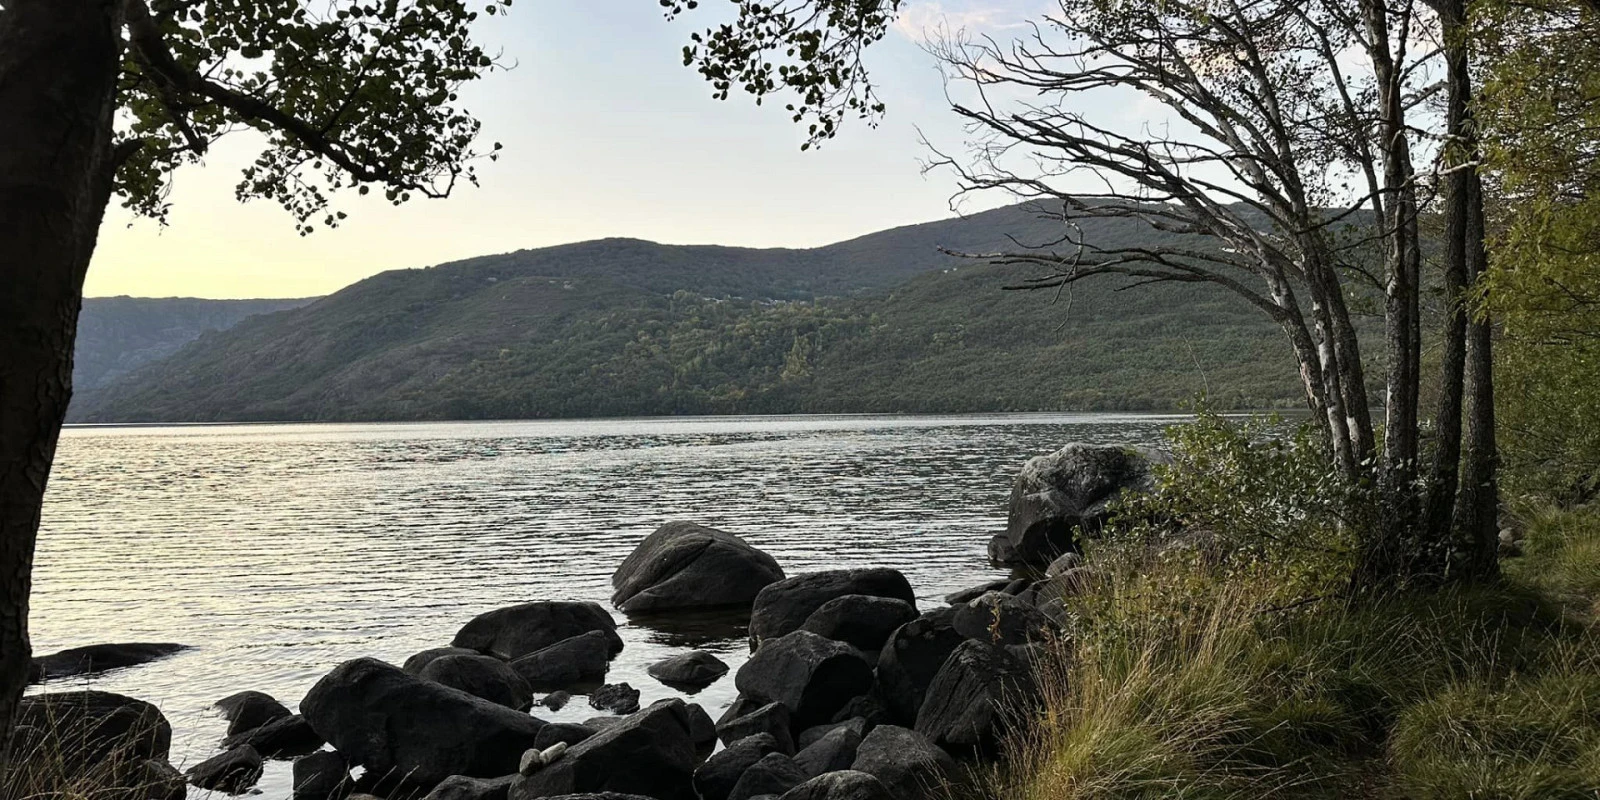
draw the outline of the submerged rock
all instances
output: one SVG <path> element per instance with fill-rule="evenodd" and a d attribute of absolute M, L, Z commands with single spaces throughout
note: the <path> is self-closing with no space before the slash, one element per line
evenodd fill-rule
<path fill-rule="evenodd" d="M 730 670 L 729 666 L 714 655 L 702 650 L 698 650 L 676 655 L 650 665 L 647 669 L 647 674 L 669 686 L 697 691 L 720 679 Z"/>
<path fill-rule="evenodd" d="M 457 634 L 452 645 L 509 660 L 517 659 L 567 639 L 593 631 L 599 631 L 605 635 L 608 645 L 608 655 L 614 656 L 622 650 L 624 644 L 616 632 L 616 623 L 602 607 L 592 602 L 558 601 L 538 601 L 486 612 L 468 622 Z"/>
<path fill-rule="evenodd" d="M 639 710 L 641 693 L 626 683 L 600 686 L 589 695 L 588 703 L 594 709 L 621 714 L 631 714 Z"/>
<path fill-rule="evenodd" d="M 997 563 L 1046 565 L 1063 554 L 1079 549 L 1078 534 L 1097 532 L 1108 516 L 1111 505 L 1123 491 L 1145 492 L 1153 489 L 1152 454 L 1131 448 L 1073 443 L 1051 454 L 1034 457 L 1024 465 L 1014 483 L 1009 503 L 1007 529 L 991 542 L 990 555 Z"/>
<path fill-rule="evenodd" d="M 453 775 L 491 779 L 515 772 L 522 753 L 533 745 L 543 721 L 492 702 L 408 674 L 395 667 L 373 659 L 358 659 L 344 663 L 317 682 L 300 705 L 311 726 L 345 755 L 374 774 L 406 776 L 420 784 L 431 785 Z"/>
<path fill-rule="evenodd" d="M 70 649 L 32 659 L 31 683 L 93 674 L 152 662 L 192 648 L 186 645 L 171 643 L 108 643 Z"/>
<path fill-rule="evenodd" d="M 831 600 L 848 595 L 864 595 L 898 599 L 915 606 L 915 595 L 904 575 L 896 570 L 885 568 L 870 568 L 826 571 L 802 574 L 776 582 L 761 590 L 755 601 L 750 622 L 751 647 L 755 649 L 763 640 L 779 637 L 800 629 L 811 615 Z"/>
<path fill-rule="evenodd" d="M 785 577 L 782 569 L 770 555 L 752 546 L 734 534 L 688 522 L 670 522 L 646 537 L 619 567 L 612 578 L 614 606 L 627 613 L 652 613 L 750 606 L 762 588 Z"/>

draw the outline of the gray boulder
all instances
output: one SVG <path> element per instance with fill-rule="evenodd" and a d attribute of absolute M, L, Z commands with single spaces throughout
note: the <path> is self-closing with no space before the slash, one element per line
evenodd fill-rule
<path fill-rule="evenodd" d="M 142 786 L 148 778 L 148 761 L 167 763 L 172 737 L 172 727 L 160 710 L 148 702 L 109 692 L 89 690 L 32 695 L 20 699 L 10 745 L 13 753 L 46 753 L 64 783 L 112 788 Z"/>
<path fill-rule="evenodd" d="M 597 688 L 589 695 L 588 704 L 596 710 L 609 711 L 619 714 L 631 714 L 639 710 L 641 692 L 625 683 L 604 685 Z"/>
<path fill-rule="evenodd" d="M 744 771 L 728 795 L 728 800 L 747 800 L 764 795 L 780 795 L 804 782 L 809 776 L 787 755 L 775 752 L 768 754 Z"/>
<path fill-rule="evenodd" d="M 556 601 L 538 601 L 487 612 L 468 622 L 456 635 L 452 645 L 509 660 L 516 659 L 575 636 L 594 631 L 605 634 L 609 647 L 609 655 L 614 656 L 622 650 L 624 644 L 616 632 L 615 620 L 600 606 L 592 602 Z"/>
<path fill-rule="evenodd" d="M 836 713 L 852 699 L 869 691 L 873 684 L 873 668 L 853 647 L 801 629 L 764 642 L 736 674 L 735 683 L 741 694 L 757 702 L 781 703 L 790 710 L 794 727 L 801 728 L 831 721 Z"/>
<path fill-rule="evenodd" d="M 1017 597 L 1000 592 L 989 592 L 961 606 L 954 607 L 952 622 L 954 629 L 966 638 L 1003 646 L 1048 641 L 1058 630 L 1056 623 L 1041 611 Z"/>
<path fill-rule="evenodd" d="M 165 658 L 191 648 L 185 645 L 170 643 L 108 643 L 70 649 L 34 658 L 30 670 L 30 682 L 34 683 L 95 674 L 111 670 L 144 664 Z"/>
<path fill-rule="evenodd" d="M 449 654 L 432 659 L 415 674 L 424 679 L 433 681 L 468 693 L 480 698 L 519 710 L 525 710 L 530 706 L 533 691 L 527 681 L 505 662 L 490 656 Z"/>
<path fill-rule="evenodd" d="M 715 723 L 702 706 L 694 703 L 689 703 L 684 706 L 689 719 L 691 737 L 702 759 L 710 755 L 715 748 L 718 738 Z"/>
<path fill-rule="evenodd" d="M 548 691 L 586 686 L 603 681 L 608 671 L 611 653 L 608 636 L 602 631 L 591 631 L 566 639 L 510 661 L 510 668 L 524 680 L 533 691 Z"/>
<path fill-rule="evenodd" d="M 701 649 L 673 656 L 650 665 L 647 669 L 647 674 L 670 687 L 697 691 L 717 681 L 729 671 L 729 666 L 714 655 Z"/>
<path fill-rule="evenodd" d="M 569 745 L 574 745 L 594 735 L 598 731 L 588 726 L 576 723 L 559 723 L 551 722 L 541 728 L 534 742 L 533 747 L 542 751 L 558 742 L 563 742 Z"/>
<path fill-rule="evenodd" d="M 671 522 L 660 527 L 640 543 L 612 576 L 614 606 L 627 613 L 652 613 L 732 607 L 749 607 L 762 588 L 785 577 L 783 571 L 771 556 L 730 533 L 686 522 Z"/>
<path fill-rule="evenodd" d="M 885 568 L 870 568 L 815 572 L 790 577 L 767 586 L 756 596 L 750 622 L 751 648 L 755 648 L 764 640 L 781 636 L 800 629 L 810 616 L 830 600 L 848 595 L 865 595 L 903 600 L 915 607 L 915 595 L 903 574 L 896 570 Z"/>
<path fill-rule="evenodd" d="M 797 753 L 793 761 L 811 778 L 828 772 L 849 769 L 854 762 L 857 750 L 863 738 L 859 732 L 848 725 L 843 725 L 832 730 Z"/>
<path fill-rule="evenodd" d="M 901 725 L 913 725 L 927 688 L 950 654 L 967 638 L 954 628 L 955 609 L 946 607 L 930 611 L 896 630 L 880 652 L 877 667 L 877 693 L 894 720 Z"/>
<path fill-rule="evenodd" d="M 841 770 L 814 777 L 782 795 L 780 800 L 895 800 L 883 783 L 870 774 L 852 770 Z"/>
<path fill-rule="evenodd" d="M 222 745 L 225 749 L 247 745 L 251 746 L 265 758 L 272 759 L 294 758 L 315 752 L 321 748 L 325 742 L 324 737 L 317 733 L 301 715 L 290 715 L 237 735 L 224 738 Z"/>
<path fill-rule="evenodd" d="M 760 734 L 769 734 L 777 744 L 779 752 L 794 754 L 795 748 L 791 731 L 791 714 L 788 708 L 781 703 L 773 702 L 732 718 L 726 717 L 716 725 L 717 735 L 725 745 L 731 746 L 736 741 Z M 737 704 L 730 712 L 739 708 Z"/>
<path fill-rule="evenodd" d="M 969 640 L 958 647 L 941 669 L 930 686 L 918 715 L 915 730 L 936 744 L 954 752 L 990 755 L 996 753 L 999 740 L 1016 714 L 1023 713 L 1035 696 L 1033 673 L 1025 663 L 1004 649 L 982 642 Z"/>
<path fill-rule="evenodd" d="M 803 730 L 796 738 L 796 743 L 799 748 L 805 749 L 833 731 L 843 728 L 851 730 L 855 733 L 858 740 L 866 734 L 873 725 L 864 717 L 853 717 L 844 720 L 811 727 Z"/>
<path fill-rule="evenodd" d="M 202 789 L 230 794 L 242 794 L 250 790 L 259 780 L 263 773 L 263 758 L 250 745 L 242 745 L 196 764 L 185 773 L 190 783 Z"/>
<path fill-rule="evenodd" d="M 145 771 L 142 782 L 136 784 L 146 800 L 186 800 L 188 792 L 187 778 L 166 760 L 150 759 L 144 762 Z"/>
<path fill-rule="evenodd" d="M 275 720 L 290 716 L 291 712 L 277 700 L 266 694 L 258 691 L 242 691 L 216 701 L 214 707 L 222 711 L 224 718 L 229 721 L 226 736 L 234 736 L 260 727 Z"/>
<path fill-rule="evenodd" d="M 694 771 L 692 783 L 701 800 L 726 800 L 744 772 L 767 755 L 781 752 L 778 742 L 771 734 L 761 733 L 739 739 L 712 755 Z"/>
<path fill-rule="evenodd" d="M 417 675 L 432 661 L 442 657 L 454 655 L 483 655 L 477 651 L 460 647 L 448 646 L 428 649 L 415 654 L 408 658 L 402 665 L 402 670 L 410 674 Z"/>
<path fill-rule="evenodd" d="M 945 775 L 953 773 L 956 764 L 950 755 L 913 730 L 891 725 L 882 725 L 873 729 L 863 740 L 858 750 L 853 770 L 867 773 L 877 778 L 896 800 L 930 800 L 938 796 L 937 789 Z"/>
<path fill-rule="evenodd" d="M 420 784 L 431 785 L 453 775 L 493 779 L 516 771 L 522 753 L 532 746 L 544 721 L 458 690 L 412 676 L 395 667 L 373 659 L 357 659 L 341 665 L 317 682 L 300 705 L 311 727 L 345 755 L 374 774 L 403 776 Z"/>
<path fill-rule="evenodd" d="M 656 704 L 626 718 L 568 749 L 563 755 L 530 776 L 519 776 L 512 784 L 509 800 L 525 800 L 585 792 L 612 792 L 645 794 L 658 800 L 692 800 L 694 793 L 690 780 L 700 760 L 691 734 L 689 716 L 682 701 L 676 699 Z"/>
<path fill-rule="evenodd" d="M 845 595 L 826 602 L 808 617 L 801 629 L 815 633 L 826 638 L 844 642 L 864 651 L 876 653 L 895 630 L 918 616 L 916 607 L 900 599 L 867 595 Z"/>
<path fill-rule="evenodd" d="M 336 751 L 320 751 L 295 760 L 292 766 L 292 800 L 339 800 L 350 790 L 351 778 L 348 761 Z"/>
<path fill-rule="evenodd" d="M 1078 535 L 1096 533 L 1108 517 L 1110 507 L 1123 491 L 1146 492 L 1153 488 L 1152 453 L 1131 448 L 1073 443 L 1055 452 L 1028 460 L 1015 480 L 1009 503 L 1007 529 L 990 544 L 990 557 L 999 563 L 1045 565 L 1067 552 L 1079 550 Z"/>

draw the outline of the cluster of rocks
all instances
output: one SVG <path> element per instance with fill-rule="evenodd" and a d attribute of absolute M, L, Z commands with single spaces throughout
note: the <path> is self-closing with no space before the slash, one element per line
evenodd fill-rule
<path fill-rule="evenodd" d="M 448 646 L 418 652 L 397 666 L 367 657 L 345 662 L 318 681 L 300 703 L 298 715 L 262 692 L 240 692 L 216 703 L 229 725 L 220 753 L 180 774 L 166 762 L 171 729 L 153 706 L 115 695 L 90 692 L 109 733 L 153 718 L 151 739 L 137 752 L 141 778 L 159 777 L 163 799 L 183 796 L 185 784 L 228 793 L 245 793 L 260 779 L 265 759 L 293 759 L 294 800 L 538 800 L 922 800 L 953 774 L 959 760 L 992 755 L 1009 727 L 1037 700 L 1032 661 L 1063 633 L 1064 599 L 1092 581 L 1076 555 L 1076 537 L 1116 491 L 1148 478 L 1147 462 L 1120 448 L 1077 448 L 1029 461 L 1013 495 L 1011 522 L 999 554 L 1049 565 L 1039 576 L 990 583 L 952 594 L 937 608 L 921 610 L 906 575 L 888 568 L 832 570 L 787 576 L 776 560 L 731 533 L 684 522 L 666 524 L 643 540 L 613 575 L 613 605 L 629 614 L 671 615 L 715 609 L 748 610 L 750 659 L 733 675 L 738 697 L 719 719 L 679 697 L 640 707 L 640 692 L 626 684 L 604 684 L 610 664 L 624 647 L 611 614 L 593 602 L 540 601 L 494 610 L 467 621 Z M 696 690 L 725 677 L 730 667 L 709 653 L 694 650 L 650 665 L 648 674 L 669 687 Z M 590 706 L 613 713 L 578 723 L 546 722 L 530 710 L 563 707 L 575 693 L 587 694 Z M 28 698 L 22 718 L 25 727 L 33 710 L 69 693 Z M 1083 470 L 1100 470 L 1110 477 L 1087 479 Z"/>

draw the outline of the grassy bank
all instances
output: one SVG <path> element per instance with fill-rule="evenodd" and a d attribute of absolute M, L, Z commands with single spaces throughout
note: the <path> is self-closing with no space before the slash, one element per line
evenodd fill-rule
<path fill-rule="evenodd" d="M 1296 569 L 1293 557 L 1223 565 L 1194 546 L 1131 560 L 1111 547 L 1091 558 L 1104 578 L 1092 593 L 1074 599 L 1073 637 L 1039 667 L 1046 689 L 1042 720 L 1010 741 L 1007 761 L 978 778 L 984 795 L 1018 799 L 1137 798 L 1600 798 L 1600 508 L 1527 513 L 1522 556 L 1505 560 L 1505 579 L 1497 586 L 1410 594 L 1356 608 L 1336 598 L 1286 594 L 1284 575 Z"/>

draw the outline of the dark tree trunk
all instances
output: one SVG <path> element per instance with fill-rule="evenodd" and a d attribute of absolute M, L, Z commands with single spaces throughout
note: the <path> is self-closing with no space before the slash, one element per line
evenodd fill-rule
<path fill-rule="evenodd" d="M 1459 577 L 1466 580 L 1484 579 L 1498 574 L 1498 523 L 1499 499 L 1497 477 L 1499 458 L 1497 446 L 1493 373 L 1493 331 L 1491 319 L 1478 316 L 1468 323 L 1466 339 L 1464 457 L 1455 513 L 1458 538 L 1464 556 Z M 1476 282 L 1488 266 L 1483 241 L 1485 227 L 1481 184 L 1474 173 L 1471 184 L 1468 220 L 1468 279 Z"/>
<path fill-rule="evenodd" d="M 1439 397 L 1434 421 L 1435 442 L 1424 528 L 1426 552 L 1423 569 L 1440 573 L 1447 567 L 1453 533 L 1455 496 L 1459 485 L 1464 370 L 1466 353 L 1468 263 L 1474 251 L 1481 260 L 1483 228 L 1469 225 L 1477 192 L 1477 176 L 1474 166 L 1478 152 L 1470 108 L 1472 91 L 1466 36 L 1466 9 L 1464 0 L 1435 0 L 1434 5 L 1442 21 L 1446 46 L 1448 82 L 1447 134 L 1453 140 L 1447 145 L 1445 165 L 1451 170 L 1446 182 L 1444 288 L 1446 311 L 1442 332 Z M 1481 214 L 1481 196 L 1476 200 Z"/>
<path fill-rule="evenodd" d="M 28 617 L 32 562 L 43 498 L 69 397 L 74 342 L 85 274 L 109 197 L 114 166 L 113 113 L 121 45 L 121 5 L 119 0 L 8 0 L 0 16 L 0 506 L 0 743 L 9 732 L 31 663 Z"/>

